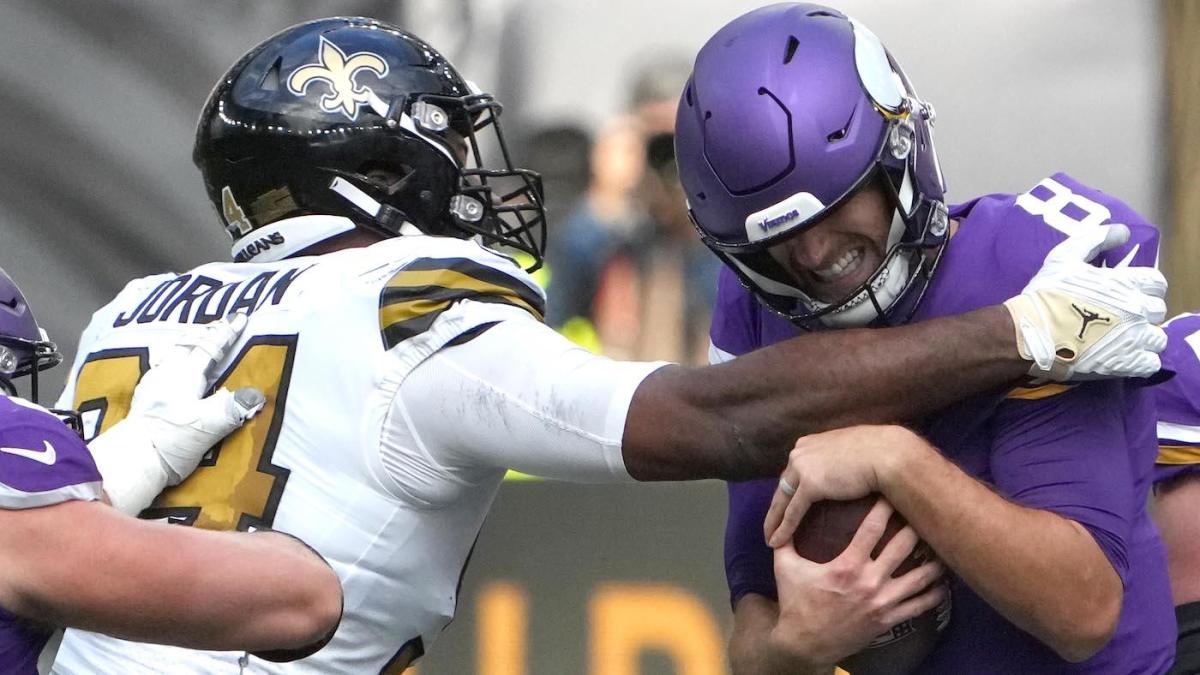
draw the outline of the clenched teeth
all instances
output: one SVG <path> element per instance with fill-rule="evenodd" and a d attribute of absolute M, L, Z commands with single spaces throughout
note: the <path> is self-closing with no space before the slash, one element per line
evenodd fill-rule
<path fill-rule="evenodd" d="M 855 271 L 861 262 L 862 258 L 862 252 L 860 248 L 854 248 L 845 252 L 837 261 L 825 268 L 813 271 L 814 275 L 823 282 L 829 282 L 838 280 L 850 274 Z"/>

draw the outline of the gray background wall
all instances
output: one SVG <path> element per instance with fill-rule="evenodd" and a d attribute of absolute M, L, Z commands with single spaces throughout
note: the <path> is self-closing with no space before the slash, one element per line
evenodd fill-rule
<path fill-rule="evenodd" d="M 266 35 L 307 17 L 363 13 L 408 24 L 446 51 L 468 75 L 507 100 L 506 122 L 518 135 L 547 122 L 574 121 L 593 128 L 624 105 L 625 89 L 637 64 L 678 52 L 690 54 L 721 24 L 758 3 L 709 0 L 611 0 L 591 3 L 566 0 L 386 1 L 6 0 L 0 8 L 0 263 L 21 283 L 44 325 L 69 355 L 91 311 L 113 295 L 131 277 L 226 257 L 229 249 L 189 158 L 194 121 L 211 84 L 238 55 Z M 953 198 L 1024 188 L 1058 169 L 1121 196 L 1151 217 L 1162 221 L 1164 172 L 1159 32 L 1156 4 L 1139 0 L 1015 0 L 987 2 L 849 0 L 834 3 L 874 28 L 939 112 L 937 142 Z M 421 666 L 422 673 L 471 673 L 481 652 L 476 601 L 496 581 L 510 580 L 528 596 L 528 633 L 508 646 L 524 645 L 529 673 L 585 672 L 589 667 L 590 606 L 604 584 L 663 584 L 696 597 L 722 631 L 727 617 L 719 552 L 723 491 L 718 484 L 645 488 L 513 483 L 504 487 L 467 577 L 459 618 Z M 677 662 L 652 649 L 638 662 L 642 672 L 677 672 Z M 516 673 L 493 661 L 489 675 Z"/>

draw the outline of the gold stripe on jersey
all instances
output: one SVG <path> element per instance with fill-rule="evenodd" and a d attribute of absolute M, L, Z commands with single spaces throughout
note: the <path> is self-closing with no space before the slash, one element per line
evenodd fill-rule
<path fill-rule="evenodd" d="M 1174 445 L 1160 445 L 1156 463 L 1170 465 L 1185 465 L 1200 464 L 1200 446 Z"/>
<path fill-rule="evenodd" d="M 424 259 L 416 261 L 397 272 L 387 283 L 381 293 L 379 316 L 381 332 L 386 349 L 428 330 L 440 314 L 456 302 L 467 299 L 475 301 L 506 304 L 523 309 L 539 320 L 543 320 L 545 308 L 541 294 L 521 280 L 502 271 L 466 258 L 450 259 Z"/>
<path fill-rule="evenodd" d="M 1039 386 L 1025 387 L 1018 387 L 1010 391 L 1006 397 L 1007 399 L 1030 400 L 1038 400 L 1058 395 L 1071 390 L 1073 385 L 1053 383 Z"/>

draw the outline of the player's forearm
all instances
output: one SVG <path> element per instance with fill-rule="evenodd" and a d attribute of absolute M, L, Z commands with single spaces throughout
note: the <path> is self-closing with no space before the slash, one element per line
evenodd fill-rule
<path fill-rule="evenodd" d="M 730 665 L 733 675 L 828 675 L 833 672 L 833 667 L 815 665 L 798 656 L 792 649 L 778 643 L 773 637 L 778 617 L 778 603 L 766 597 L 750 593 L 739 599 L 735 611 L 735 620 L 729 648 Z"/>
<path fill-rule="evenodd" d="M 1029 363 L 1018 356 L 1010 314 L 1001 307 L 992 307 L 966 314 L 888 330 L 849 330 L 807 334 L 745 355 L 729 363 L 703 368 L 666 368 L 652 375 L 639 387 L 629 410 L 623 443 L 624 457 L 629 473 L 640 480 L 669 480 L 707 478 L 741 479 L 778 475 L 797 436 L 858 423 L 878 423 L 918 418 L 968 396 L 1012 382 L 1027 373 Z"/>
<path fill-rule="evenodd" d="M 1105 645 L 1115 628 L 1122 601 L 1121 580 L 1091 535 L 1079 524 L 1049 512 L 1015 505 L 970 477 L 921 440 L 920 444 L 898 443 L 888 452 L 879 475 L 882 492 L 951 569 L 1002 615 L 1055 650 L 1063 658 L 1072 661 L 1084 660 Z"/>
<path fill-rule="evenodd" d="M 20 600 L 14 612 L 57 625 L 77 627 L 139 641 L 171 643 L 194 648 L 259 650 L 302 647 L 320 640 L 336 625 L 341 609 L 341 590 L 335 575 L 321 559 L 298 543 L 280 535 L 253 535 L 205 532 L 197 529 L 136 521 L 100 504 L 73 502 L 31 511 L 27 529 L 38 533 L 43 541 L 28 550 Z"/>

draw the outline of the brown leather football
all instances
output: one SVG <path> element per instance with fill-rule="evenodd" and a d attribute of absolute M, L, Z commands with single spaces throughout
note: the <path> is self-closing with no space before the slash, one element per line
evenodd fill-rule
<path fill-rule="evenodd" d="M 888 631 L 876 637 L 868 647 L 844 659 L 839 665 L 853 675 L 905 675 L 914 671 L 936 645 L 938 638 L 949 622 L 951 605 L 949 596 L 940 606 L 913 619 L 894 626 Z M 847 546 L 880 495 L 871 495 L 859 499 L 843 501 L 825 500 L 814 503 L 805 514 L 793 538 L 793 544 L 800 555 L 815 562 L 824 563 L 836 558 Z M 932 552 L 922 541 L 892 576 L 898 576 L 922 564 Z M 877 556 L 885 545 L 907 523 L 899 513 L 893 512 L 884 534 L 872 553 L 872 557 Z"/>

